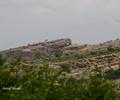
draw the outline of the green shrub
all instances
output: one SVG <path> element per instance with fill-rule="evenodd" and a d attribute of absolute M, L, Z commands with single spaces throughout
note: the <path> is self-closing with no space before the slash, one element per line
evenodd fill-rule
<path fill-rule="evenodd" d="M 0 70 L 0 99 L 3 100 L 117 100 L 117 94 L 115 85 L 110 81 L 104 78 L 104 77 L 100 69 L 96 67 L 94 70 L 92 70 L 88 77 L 85 76 L 77 78 L 67 77 L 61 76 L 63 72 L 64 71 L 68 70 L 69 66 L 63 66 L 65 67 L 61 70 L 57 70 L 49 68 L 50 67 L 46 64 L 42 66 L 23 66 L 18 64 L 16 68 L 16 66 L 9 67 L 9 63 L 6 67 L 2 67 L 2 70 Z M 21 89 L 19 90 L 3 90 L 3 87 L 21 87 Z"/>
<path fill-rule="evenodd" d="M 59 49 L 57 49 L 54 54 L 55 57 L 60 58 L 62 55 L 62 51 Z"/>

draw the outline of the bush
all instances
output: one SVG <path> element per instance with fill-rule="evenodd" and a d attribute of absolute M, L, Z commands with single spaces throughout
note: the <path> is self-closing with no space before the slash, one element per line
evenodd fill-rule
<path fill-rule="evenodd" d="M 57 49 L 54 54 L 56 56 L 54 57 L 60 58 L 62 55 L 62 51 L 59 49 Z"/>
<path fill-rule="evenodd" d="M 65 65 L 63 69 L 61 69 L 57 70 L 49 68 L 50 67 L 46 64 L 42 66 L 33 66 L 17 65 L 17 67 L 14 66 L 10 67 L 8 65 L 0 70 L 0 99 L 3 100 L 117 100 L 117 94 L 115 85 L 110 81 L 105 79 L 103 75 L 102 74 L 101 70 L 96 67 L 94 70 L 92 70 L 88 77 L 85 76 L 78 79 L 70 77 L 67 77 L 61 76 L 64 70 L 65 71 L 69 71 Z M 3 87 L 21 87 L 21 89 L 19 90 L 3 90 Z"/>

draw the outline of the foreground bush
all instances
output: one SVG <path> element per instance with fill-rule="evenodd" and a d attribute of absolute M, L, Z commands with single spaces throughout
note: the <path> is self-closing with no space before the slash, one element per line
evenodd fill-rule
<path fill-rule="evenodd" d="M 93 70 L 91 72 L 88 77 L 84 76 L 78 79 L 77 77 L 77 79 L 65 76 L 67 75 L 64 69 L 54 70 L 55 69 L 50 69 L 48 65 L 40 66 L 28 66 L 20 64 L 14 65 L 14 66 L 10 64 L 8 64 L 0 66 L 0 99 L 3 100 L 119 100 L 115 85 L 110 81 L 105 79 L 101 72 L 97 67 Z M 3 88 L 12 88 L 7 90 L 6 90 Z M 14 86 L 14 90 L 13 88 Z"/>

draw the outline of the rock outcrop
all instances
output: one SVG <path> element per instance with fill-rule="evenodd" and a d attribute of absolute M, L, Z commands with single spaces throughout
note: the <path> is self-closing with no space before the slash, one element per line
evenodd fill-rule
<path fill-rule="evenodd" d="M 61 49 L 65 47 L 70 46 L 72 43 L 71 39 L 67 38 L 63 39 L 61 39 L 50 41 L 46 41 L 41 43 L 31 44 L 26 45 L 28 46 L 24 46 L 16 48 L 15 48 L 0 52 L 0 53 L 5 55 L 6 56 L 10 58 L 21 58 L 27 60 L 25 59 L 29 60 L 35 57 L 35 56 L 38 57 L 42 56 L 47 55 L 47 56 L 53 54 L 51 53 L 55 52 L 56 49 Z"/>

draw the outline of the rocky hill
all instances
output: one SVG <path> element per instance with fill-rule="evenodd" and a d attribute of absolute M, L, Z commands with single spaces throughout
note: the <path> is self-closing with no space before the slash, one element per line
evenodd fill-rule
<path fill-rule="evenodd" d="M 1 51 L 0 54 L 2 54 L 8 58 L 21 58 L 25 60 L 30 60 L 34 58 L 39 58 L 43 56 L 50 56 L 54 54 L 57 49 L 58 51 L 58 49 L 62 51 L 64 55 L 69 55 L 74 54 L 72 55 L 78 54 L 82 52 L 86 52 L 85 51 L 89 52 L 93 51 L 106 50 L 109 48 L 120 48 L 120 41 L 119 39 L 113 40 L 98 44 L 93 45 L 89 45 L 85 44 L 85 45 L 80 44 L 79 46 L 79 44 L 77 45 L 73 44 L 71 39 L 67 38 L 63 39 L 60 39 L 51 41 L 47 41 L 39 43 L 33 44 L 28 44 L 27 46 L 23 46 L 11 49 L 5 51 Z"/>
<path fill-rule="evenodd" d="M 72 44 L 72 43 L 71 39 L 67 38 L 63 39 L 61 39 L 50 41 L 46 41 L 41 43 L 33 44 L 28 44 L 27 46 L 23 46 L 11 49 L 5 51 L 1 51 L 0 54 L 2 54 L 6 56 L 8 57 L 6 58 L 21 58 L 27 60 L 25 59 L 29 60 L 35 57 L 35 56 L 39 57 L 40 56 L 48 56 L 52 55 L 55 51 L 55 50 L 59 49 L 63 49 L 63 48 L 68 46 Z"/>
<path fill-rule="evenodd" d="M 33 61 L 35 61 L 35 64 L 43 64 L 39 61 L 47 61 L 47 62 L 51 68 L 60 68 L 67 65 L 71 70 L 70 76 L 75 77 L 89 73 L 90 69 L 91 71 L 93 67 L 97 66 L 101 68 L 104 73 L 108 73 L 110 77 L 111 78 L 118 84 L 120 84 L 120 45 L 120 41 L 119 39 L 113 40 L 98 44 L 92 45 L 83 44 L 79 45 L 80 44 L 74 45 L 76 44 L 72 43 L 72 40 L 68 38 L 64 38 L 66 39 L 60 39 L 51 41 L 47 41 L 40 43 L 34 44 L 30 44 L 26 46 L 19 47 L 0 52 L 3 56 L 4 57 L 9 61 L 12 59 L 17 59 L 19 58 L 25 61 L 27 61 L 27 63 L 24 64 L 27 65 L 31 66 L 31 63 L 28 63 L 29 60 L 33 65 Z M 59 56 L 55 56 L 55 53 L 60 53 Z"/>

